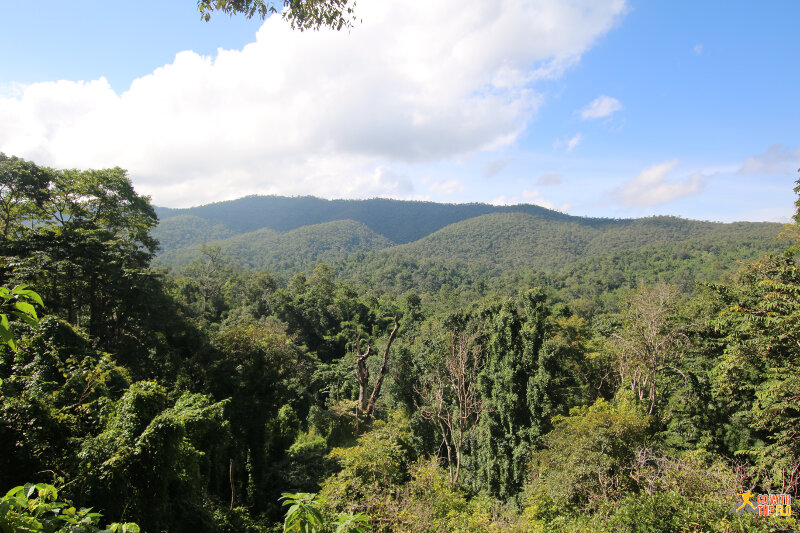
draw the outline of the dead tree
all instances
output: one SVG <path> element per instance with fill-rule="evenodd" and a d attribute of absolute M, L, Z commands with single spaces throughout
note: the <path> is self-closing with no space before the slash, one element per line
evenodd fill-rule
<path fill-rule="evenodd" d="M 652 286 L 641 286 L 633 296 L 623 314 L 624 320 L 623 328 L 613 335 L 619 356 L 618 361 L 620 378 L 623 384 L 629 384 L 634 395 L 649 406 L 648 413 L 653 414 L 663 392 L 659 393 L 659 384 L 662 380 L 662 374 L 667 371 L 683 374 L 676 366 L 688 341 L 685 332 L 685 326 L 679 325 L 672 319 L 679 296 L 677 290 L 672 286 L 664 284 L 657 284 Z"/>
<path fill-rule="evenodd" d="M 450 342 L 443 359 L 429 377 L 423 388 L 418 391 L 423 402 L 420 412 L 422 417 L 434 423 L 440 432 L 447 457 L 451 485 L 455 486 L 459 481 L 463 450 L 468 439 L 475 428 L 483 410 L 483 406 L 478 384 L 478 376 L 482 368 L 482 357 L 481 348 L 477 341 L 478 334 L 458 333 L 454 331 L 450 335 Z"/>
<path fill-rule="evenodd" d="M 354 342 L 356 353 L 356 377 L 359 387 L 359 391 L 357 407 L 357 416 L 362 415 L 368 418 L 373 417 L 377 401 L 381 391 L 382 385 L 388 366 L 388 358 L 393 341 L 399 329 L 399 324 L 397 314 L 393 318 L 394 324 L 383 353 L 380 367 L 378 371 L 378 375 L 372 387 L 372 390 L 368 397 L 369 381 L 370 375 L 367 366 L 367 360 L 371 353 L 371 346 L 367 344 L 366 349 L 362 354 L 360 338 L 360 333 L 357 328 Z"/>

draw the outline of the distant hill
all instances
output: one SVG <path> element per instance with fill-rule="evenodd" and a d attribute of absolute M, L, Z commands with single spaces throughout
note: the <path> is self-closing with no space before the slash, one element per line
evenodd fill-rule
<path fill-rule="evenodd" d="M 181 216 L 176 224 L 173 220 L 171 232 L 177 231 L 175 226 L 194 225 L 200 219 L 215 227 L 223 228 L 236 234 L 267 228 L 280 232 L 288 231 L 304 226 L 339 220 L 352 220 L 360 222 L 375 232 L 398 244 L 408 243 L 419 239 L 453 223 L 489 213 L 523 212 L 552 220 L 567 220 L 576 218 L 535 205 L 525 204 L 514 206 L 495 206 L 487 204 L 446 204 L 427 202 L 381 199 L 359 200 L 327 200 L 311 197 L 250 196 L 239 199 L 183 209 L 155 207 L 162 224 Z M 605 219 L 585 219 L 602 224 Z M 162 242 L 165 252 L 171 245 Z"/>
<path fill-rule="evenodd" d="M 158 239 L 162 250 L 173 250 L 194 245 L 223 239 L 234 236 L 237 232 L 224 224 L 190 214 L 183 214 L 161 219 L 158 225 L 153 232 L 153 236 Z"/>
<path fill-rule="evenodd" d="M 161 220 L 155 234 L 163 248 L 155 263 L 178 269 L 200 255 L 203 243 L 214 243 L 237 264 L 288 276 L 300 271 L 309 272 L 319 261 L 329 264 L 340 276 L 384 290 L 436 290 L 444 284 L 459 285 L 511 283 L 526 276 L 547 275 L 553 283 L 573 286 L 579 279 L 584 286 L 611 290 L 638 280 L 664 279 L 690 287 L 697 280 L 713 280 L 738 267 L 737 260 L 749 260 L 784 247 L 775 240 L 783 225 L 772 223 L 711 223 L 666 216 L 637 219 L 602 219 L 570 216 L 533 205 L 495 206 L 484 204 L 443 204 L 390 200 L 323 200 L 311 197 L 251 197 L 187 209 L 156 208 Z"/>
<path fill-rule="evenodd" d="M 266 228 L 242 234 L 227 239 L 212 241 L 235 263 L 248 268 L 262 269 L 285 274 L 306 270 L 321 262 L 335 262 L 354 253 L 371 251 L 390 247 L 394 244 L 385 237 L 376 233 L 361 223 L 350 220 L 342 220 L 306 226 L 283 233 Z M 201 254 L 202 244 L 196 244 L 188 246 L 173 248 L 156 257 L 155 265 L 178 267 L 186 265 Z"/>
<path fill-rule="evenodd" d="M 387 289 L 408 290 L 418 286 L 433 291 L 444 282 L 453 285 L 473 284 L 482 281 L 492 285 L 492 280 L 517 278 L 523 273 L 541 272 L 556 280 L 578 279 L 616 289 L 623 281 L 636 280 L 639 273 L 643 281 L 656 279 L 693 285 L 695 280 L 717 280 L 722 273 L 738 269 L 738 261 L 754 259 L 764 254 L 781 250 L 786 245 L 775 240 L 782 228 L 781 224 L 744 222 L 728 224 L 695 221 L 671 217 L 658 217 L 609 221 L 604 226 L 575 217 L 568 221 L 552 221 L 524 213 L 498 213 L 478 217 L 450 225 L 418 241 L 373 252 L 355 261 L 349 260 L 339 268 L 342 276 Z M 684 272 L 683 278 L 670 274 Z"/>

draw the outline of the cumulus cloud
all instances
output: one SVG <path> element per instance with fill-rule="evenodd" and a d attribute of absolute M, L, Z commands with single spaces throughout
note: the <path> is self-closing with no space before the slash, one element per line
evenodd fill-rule
<path fill-rule="evenodd" d="M 644 170 L 635 178 L 631 180 L 615 191 L 614 195 L 619 202 L 625 205 L 638 206 L 647 206 L 665 203 L 688 196 L 699 193 L 705 186 L 706 177 L 699 171 L 682 180 L 667 181 L 670 171 L 679 163 L 675 160 L 652 166 Z"/>
<path fill-rule="evenodd" d="M 553 210 L 564 212 L 568 212 L 571 208 L 571 204 L 567 203 L 558 206 L 553 202 L 543 198 L 538 190 L 524 190 L 522 193 L 523 198 L 529 203 Z"/>
<path fill-rule="evenodd" d="M 349 32 L 294 32 L 276 16 L 266 20 L 253 42 L 240 50 L 220 50 L 213 59 L 185 50 L 174 61 L 133 82 L 128 90 L 117 95 L 105 80 L 35 83 L 0 98 L 0 147 L 2 151 L 60 167 L 90 167 L 121 166 L 128 169 L 139 191 L 150 194 L 159 205 L 182 206 L 254 193 L 313 194 L 330 197 L 413 196 L 412 181 L 391 171 L 392 167 L 438 161 L 505 146 L 517 139 L 542 101 L 533 88 L 538 79 L 558 76 L 612 26 L 624 9 L 624 1 L 556 0 L 486 2 L 455 0 L 412 3 L 390 0 L 358 4 L 360 23 Z"/>
<path fill-rule="evenodd" d="M 555 172 L 548 172 L 543 174 L 537 179 L 536 184 L 540 186 L 547 186 L 558 185 L 562 183 L 564 178 L 563 174 Z"/>
<path fill-rule="evenodd" d="M 501 195 L 493 199 L 490 203 L 497 206 L 510 205 L 517 205 L 523 203 L 537 205 L 548 209 L 560 211 L 566 213 L 572 208 L 571 204 L 567 203 L 557 206 L 554 202 L 544 199 L 538 190 L 523 190 L 520 198 L 518 197 L 509 197 Z"/>
<path fill-rule="evenodd" d="M 799 164 L 800 166 L 800 148 L 793 150 L 780 144 L 776 144 L 769 147 L 765 153 L 747 158 L 738 171 L 739 174 L 790 174 L 796 171 Z"/>
<path fill-rule="evenodd" d="M 590 119 L 604 118 L 622 109 L 622 104 L 615 98 L 606 95 L 602 95 L 594 100 L 580 111 L 581 118 L 585 120 Z"/>

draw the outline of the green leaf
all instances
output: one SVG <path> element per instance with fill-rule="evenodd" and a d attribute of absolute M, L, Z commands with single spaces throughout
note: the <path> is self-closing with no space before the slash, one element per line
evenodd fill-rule
<path fill-rule="evenodd" d="M 34 307 L 32 304 L 22 301 L 18 301 L 14 304 L 16 309 L 36 319 L 36 312 Z"/>
<path fill-rule="evenodd" d="M 44 307 L 43 301 L 39 294 L 32 290 L 23 289 L 16 287 L 13 292 L 14 293 L 24 297 L 29 300 L 31 300 L 36 303 L 42 307 Z"/>
<path fill-rule="evenodd" d="M 31 317 L 30 315 L 17 311 L 13 311 L 10 313 L 30 326 L 34 329 L 38 327 L 38 322 L 35 317 Z"/>
<path fill-rule="evenodd" d="M 16 351 L 16 346 L 13 335 L 10 330 L 10 326 L 6 314 L 0 314 L 0 339 Z"/>
<path fill-rule="evenodd" d="M 3 499 L 7 499 L 12 497 L 19 493 L 20 493 L 24 490 L 24 486 L 16 486 L 8 491 Z"/>

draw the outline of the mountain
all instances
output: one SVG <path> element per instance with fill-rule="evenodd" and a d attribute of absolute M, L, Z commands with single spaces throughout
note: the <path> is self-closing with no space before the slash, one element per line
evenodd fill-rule
<path fill-rule="evenodd" d="M 783 227 L 774 223 L 714 223 L 664 216 L 635 219 L 603 219 L 570 216 L 533 205 L 495 206 L 484 204 L 443 204 L 390 200 L 323 200 L 311 197 L 251 197 L 186 209 L 157 208 L 161 221 L 155 233 L 163 248 L 155 264 L 179 269 L 201 254 L 201 244 L 214 243 L 234 262 L 248 268 L 263 269 L 286 276 L 311 270 L 319 261 L 329 264 L 339 276 L 384 290 L 436 290 L 444 284 L 498 286 L 546 275 L 551 283 L 571 286 L 579 279 L 584 287 L 604 287 L 609 290 L 641 280 L 662 279 L 690 287 L 698 280 L 714 280 L 738 267 L 737 260 L 750 260 L 785 247 L 775 239 Z"/>
<path fill-rule="evenodd" d="M 363 224 L 352 220 L 343 220 L 305 226 L 283 233 L 265 228 L 212 242 L 235 263 L 245 267 L 259 269 L 287 274 L 308 269 L 321 262 L 334 262 L 353 253 L 370 251 L 390 247 L 394 244 L 385 237 L 376 233 Z M 170 249 L 156 257 L 155 264 L 161 266 L 180 267 L 185 265 L 202 254 L 202 243 Z M 195 238 L 193 242 L 202 242 Z M 187 243 L 193 239 L 186 238 Z"/>
<path fill-rule="evenodd" d="M 159 223 L 153 232 L 153 236 L 159 241 L 162 250 L 173 250 L 189 246 L 223 239 L 234 236 L 238 233 L 222 223 L 188 214 L 183 214 L 161 219 Z"/>
<path fill-rule="evenodd" d="M 739 261 L 753 259 L 767 253 L 780 251 L 785 245 L 776 239 L 783 226 L 779 224 L 742 222 L 729 224 L 693 221 L 674 217 L 655 217 L 625 220 L 609 220 L 604 224 L 576 217 L 568 221 L 554 221 L 523 213 L 494 213 L 455 223 L 415 242 L 380 250 L 337 266 L 342 275 L 387 290 L 435 290 L 444 283 L 455 286 L 482 283 L 498 288 L 535 273 L 547 274 L 550 279 L 563 284 L 565 280 L 581 278 L 587 287 L 605 282 L 608 291 L 621 286 L 623 281 L 660 279 L 694 285 L 694 281 L 719 279 L 723 273 L 738 270 Z M 681 277 L 666 275 L 683 272 Z"/>
<path fill-rule="evenodd" d="M 552 220 L 567 220 L 576 218 L 535 205 L 497 206 L 486 204 L 443 204 L 431 202 L 407 201 L 384 199 L 356 200 L 327 200 L 311 197 L 250 196 L 236 200 L 220 202 L 184 209 L 155 207 L 162 224 L 177 217 L 181 217 L 178 222 L 180 226 L 194 224 L 200 219 L 213 226 L 238 234 L 268 228 L 280 232 L 285 232 L 304 226 L 339 220 L 352 220 L 360 222 L 375 232 L 398 244 L 413 242 L 450 224 L 485 214 L 494 213 L 524 212 Z M 586 219 L 602 223 L 603 219 Z M 169 249 L 168 245 L 162 244 L 165 250 Z"/>

